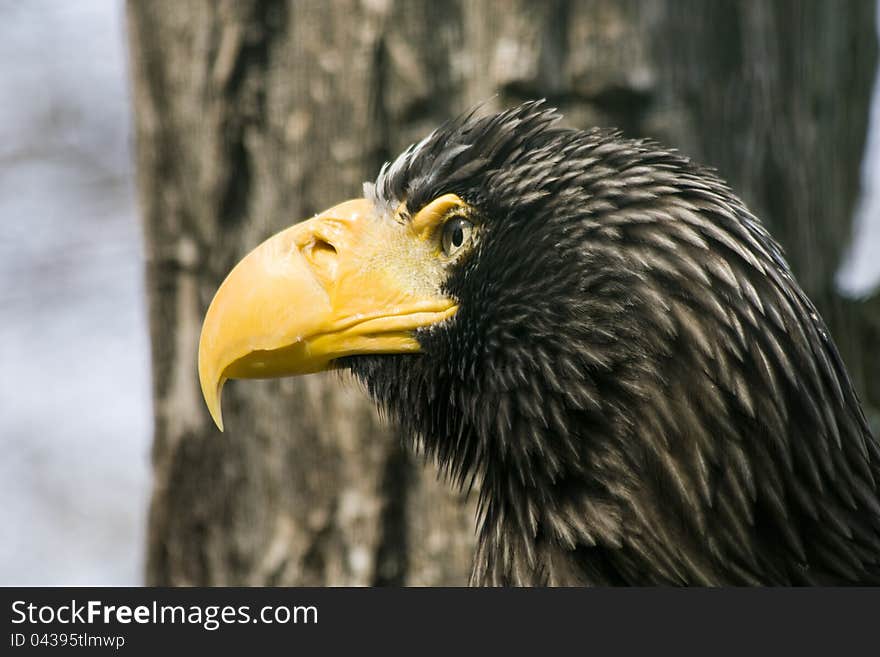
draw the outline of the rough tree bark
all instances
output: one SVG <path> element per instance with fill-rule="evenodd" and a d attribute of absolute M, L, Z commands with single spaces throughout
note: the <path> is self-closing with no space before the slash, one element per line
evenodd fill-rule
<path fill-rule="evenodd" d="M 146 235 L 155 399 L 155 487 L 150 516 L 147 582 L 154 584 L 462 584 L 467 580 L 473 540 L 473 503 L 465 501 L 401 446 L 401 436 L 379 419 L 359 388 L 332 375 L 227 386 L 224 403 L 227 433 L 216 432 L 201 401 L 194 362 L 201 318 L 219 282 L 237 260 L 269 234 L 342 199 L 355 196 L 383 161 L 448 117 L 484 100 L 489 109 L 545 96 L 565 112 L 570 126 L 616 125 L 631 136 L 654 136 L 718 168 L 786 246 L 795 271 L 828 320 L 866 402 L 880 408 L 878 362 L 861 357 L 880 333 L 877 307 L 842 301 L 830 283 L 849 233 L 876 54 L 872 0 L 846 4 L 782 0 L 761 3 L 597 0 L 544 2 L 397 0 L 187 2 L 131 0 L 129 6 L 140 194 Z"/>

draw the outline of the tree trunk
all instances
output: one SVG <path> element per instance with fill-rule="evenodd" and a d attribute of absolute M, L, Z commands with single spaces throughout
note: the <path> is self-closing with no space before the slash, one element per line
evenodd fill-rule
<path fill-rule="evenodd" d="M 872 0 L 848 4 L 845 11 L 831 2 L 786 0 L 754 3 L 602 0 L 541 2 L 401 0 L 188 2 L 131 0 L 129 7 L 137 133 L 139 185 L 146 234 L 155 398 L 155 487 L 150 517 L 147 579 L 150 584 L 463 584 L 468 578 L 473 540 L 473 507 L 407 452 L 397 431 L 380 421 L 359 387 L 330 375 L 226 385 L 224 411 L 228 431 L 217 433 L 201 400 L 195 366 L 200 321 L 219 282 L 239 258 L 273 232 L 350 196 L 389 158 L 446 118 L 482 101 L 490 109 L 544 96 L 564 110 L 569 126 L 616 125 L 632 136 L 654 136 L 717 168 L 783 243 L 798 276 L 831 325 L 860 390 L 874 408 L 880 407 L 879 373 L 862 356 L 879 331 L 877 304 L 864 307 L 842 301 L 831 286 L 832 276 L 849 234 L 876 55 Z"/>

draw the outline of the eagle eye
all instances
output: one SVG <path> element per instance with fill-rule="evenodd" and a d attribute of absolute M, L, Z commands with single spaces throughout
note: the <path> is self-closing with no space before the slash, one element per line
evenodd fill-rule
<path fill-rule="evenodd" d="M 454 216 L 445 222 L 442 229 L 441 244 L 444 255 L 448 257 L 455 254 L 471 240 L 473 229 L 473 224 L 462 216 Z"/>

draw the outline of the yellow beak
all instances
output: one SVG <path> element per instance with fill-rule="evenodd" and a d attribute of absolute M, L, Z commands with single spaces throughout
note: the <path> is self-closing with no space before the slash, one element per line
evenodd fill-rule
<path fill-rule="evenodd" d="M 202 393 L 215 424 L 222 430 L 221 392 L 228 378 L 268 378 L 316 372 L 332 368 L 336 359 L 351 355 L 419 352 L 419 344 L 413 334 L 415 329 L 440 322 L 456 313 L 455 302 L 442 296 L 425 265 L 428 246 L 401 223 L 376 215 L 371 203 L 362 199 L 349 201 L 274 235 L 255 249 L 236 266 L 221 285 L 207 311 L 200 338 L 198 364 Z"/>

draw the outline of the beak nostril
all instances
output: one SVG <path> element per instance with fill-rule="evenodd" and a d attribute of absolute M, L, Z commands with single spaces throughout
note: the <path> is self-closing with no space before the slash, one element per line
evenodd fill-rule
<path fill-rule="evenodd" d="M 336 255 L 336 250 L 334 246 L 328 242 L 317 237 L 311 246 L 311 251 L 319 257 L 323 255 Z"/>
<path fill-rule="evenodd" d="M 300 250 L 309 262 L 310 261 L 317 272 L 321 272 L 324 276 L 335 277 L 337 262 L 337 250 L 331 243 L 319 237 L 316 236 Z"/>

